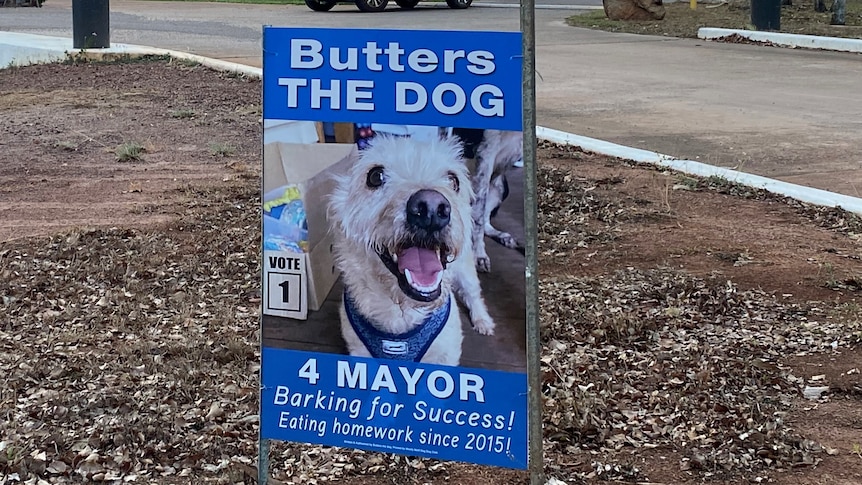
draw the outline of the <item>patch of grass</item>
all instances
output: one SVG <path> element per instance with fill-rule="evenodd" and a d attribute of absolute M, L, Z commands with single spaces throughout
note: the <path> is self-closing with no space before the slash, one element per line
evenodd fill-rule
<path fill-rule="evenodd" d="M 192 68 L 196 67 L 201 66 L 201 63 L 195 60 L 183 58 L 171 57 L 168 64 L 173 64 L 178 65 L 184 67 Z"/>
<path fill-rule="evenodd" d="M 718 175 L 710 175 L 702 180 L 706 186 L 720 191 L 732 189 L 738 183 L 733 182 L 722 176 Z"/>
<path fill-rule="evenodd" d="M 145 147 L 136 142 L 127 142 L 118 146 L 115 151 L 117 161 L 121 162 L 140 161 L 142 155 L 145 150 Z"/>
<path fill-rule="evenodd" d="M 53 146 L 56 148 L 67 151 L 76 151 L 78 148 L 78 144 L 70 141 L 60 140 L 54 142 Z"/>
<path fill-rule="evenodd" d="M 22 458 L 22 449 L 17 446 L 13 445 L 7 447 L 4 451 L 5 454 L 4 459 L 7 465 L 7 466 L 18 463 Z"/>
<path fill-rule="evenodd" d="M 243 116 L 248 115 L 258 115 L 258 116 L 262 115 L 262 106 L 259 104 L 252 104 L 254 105 L 240 106 L 236 108 L 235 113 Z"/>
<path fill-rule="evenodd" d="M 226 71 L 222 73 L 226 78 L 231 79 L 246 79 L 247 77 L 245 73 L 234 71 Z"/>
<path fill-rule="evenodd" d="M 177 110 L 172 110 L 169 114 L 172 118 L 181 119 L 190 119 L 195 117 L 196 115 L 195 111 L 190 109 L 181 109 Z"/>
<path fill-rule="evenodd" d="M 834 290 L 855 291 L 862 291 L 862 275 L 850 273 L 839 272 L 832 264 L 827 262 L 819 266 L 818 276 L 822 271 L 824 278 L 823 286 Z"/>
<path fill-rule="evenodd" d="M 735 29 L 750 29 L 751 17 L 750 0 L 732 0 L 721 3 L 698 3 L 697 8 L 692 10 L 687 2 L 665 3 L 666 15 L 662 21 L 615 21 L 607 19 L 603 10 L 592 11 L 567 18 L 567 23 L 572 26 L 615 32 L 689 38 L 696 38 L 698 29 L 702 27 L 730 28 Z M 830 26 L 831 12 L 819 13 L 814 11 L 813 0 L 793 0 L 793 5 L 781 7 L 780 32 L 789 33 L 862 39 L 862 0 L 846 0 L 846 26 Z"/>
<path fill-rule="evenodd" d="M 235 147 L 229 143 L 224 143 L 212 142 L 214 143 L 209 143 L 208 147 L 211 155 L 216 156 L 226 157 L 231 156 L 236 152 L 236 147 Z"/>
<path fill-rule="evenodd" d="M 60 63 L 67 65 L 73 65 L 86 64 L 92 61 L 89 59 L 83 51 L 79 51 L 75 53 L 66 52 L 66 58 Z"/>
<path fill-rule="evenodd" d="M 75 65 L 90 64 L 94 65 L 117 64 L 130 64 L 152 62 L 170 61 L 172 57 L 168 55 L 136 55 L 124 54 L 104 53 L 82 50 L 75 53 L 66 52 L 66 58 L 59 63 L 67 65 Z"/>
<path fill-rule="evenodd" d="M 832 289 L 838 289 L 841 287 L 840 282 L 840 278 L 833 264 L 829 262 L 826 262 L 818 265 L 818 271 L 817 276 L 823 278 L 823 286 Z"/>
<path fill-rule="evenodd" d="M 751 187 L 735 181 L 730 180 L 722 176 L 715 175 L 700 179 L 699 185 L 699 189 L 711 190 L 720 193 L 746 198 L 761 197 L 767 193 L 765 190 Z"/>
<path fill-rule="evenodd" d="M 674 188 L 678 187 L 689 190 L 696 190 L 698 187 L 700 182 L 698 178 L 690 176 L 683 174 L 677 174 L 676 183 Z"/>

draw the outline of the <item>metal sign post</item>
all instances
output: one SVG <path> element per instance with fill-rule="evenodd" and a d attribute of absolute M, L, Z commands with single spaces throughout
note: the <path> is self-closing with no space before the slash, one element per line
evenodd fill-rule
<path fill-rule="evenodd" d="M 270 440 L 268 439 L 259 437 L 258 444 L 258 465 L 257 470 L 258 474 L 257 481 L 258 485 L 265 485 L 268 483 L 269 475 L 270 447 Z"/>
<path fill-rule="evenodd" d="M 538 256 L 537 185 L 535 89 L 535 0 L 520 0 L 520 24 L 523 42 L 523 128 L 524 192 L 525 234 L 527 239 L 525 246 L 526 268 L 526 316 L 527 334 L 528 420 L 529 464 L 530 480 L 532 485 L 540 485 L 545 483 L 543 469 L 542 401 L 540 386 L 540 358 L 541 352 L 539 314 Z"/>

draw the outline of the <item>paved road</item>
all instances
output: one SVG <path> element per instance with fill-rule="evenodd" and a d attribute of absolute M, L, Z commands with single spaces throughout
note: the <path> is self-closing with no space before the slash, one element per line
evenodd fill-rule
<path fill-rule="evenodd" d="M 539 123 L 553 128 L 789 181 L 862 197 L 862 113 L 862 57 L 857 55 L 732 44 L 718 44 L 695 40 L 616 34 L 566 27 L 564 19 L 578 11 L 559 9 L 537 9 L 537 102 Z M 362 14 L 350 5 L 340 5 L 330 13 L 315 13 L 302 6 L 244 5 L 120 0 L 111 2 L 112 41 L 176 49 L 260 66 L 260 33 L 262 24 L 307 26 L 497 30 L 518 30 L 518 8 L 481 7 L 492 0 L 478 0 L 474 8 L 455 12 L 442 6 L 405 11 L 394 9 L 382 14 Z M 0 30 L 71 37 L 71 0 L 51 0 L 42 8 L 0 9 Z"/>

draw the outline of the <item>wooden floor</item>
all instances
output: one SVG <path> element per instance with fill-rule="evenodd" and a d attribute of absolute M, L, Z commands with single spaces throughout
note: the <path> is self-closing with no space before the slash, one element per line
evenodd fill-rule
<path fill-rule="evenodd" d="M 491 273 L 480 274 L 483 293 L 490 312 L 496 323 L 494 336 L 482 336 L 473 331 L 469 323 L 469 317 L 462 308 L 462 320 L 464 327 L 464 339 L 461 366 L 482 368 L 514 372 L 526 372 L 526 333 L 525 258 L 520 252 L 503 247 L 488 238 L 486 244 L 492 267 Z M 289 349 L 346 354 L 346 346 L 341 336 L 338 307 L 341 303 L 342 286 L 339 281 L 333 288 L 324 304 L 319 311 L 309 313 L 309 319 L 304 321 L 264 315 L 262 323 L 262 338 L 263 346 Z M 513 168 L 508 175 L 510 194 L 493 220 L 494 226 L 513 235 L 522 245 L 524 240 L 523 207 L 523 168 Z"/>

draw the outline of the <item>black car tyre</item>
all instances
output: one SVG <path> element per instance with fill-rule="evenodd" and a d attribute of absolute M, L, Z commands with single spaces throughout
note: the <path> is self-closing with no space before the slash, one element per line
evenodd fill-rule
<path fill-rule="evenodd" d="M 472 0 L 445 0 L 448 6 L 453 9 L 464 9 L 469 8 L 472 3 Z"/>
<path fill-rule="evenodd" d="M 415 7 L 419 2 L 419 0 L 396 0 L 396 3 L 400 8 L 405 9 L 411 9 Z"/>
<path fill-rule="evenodd" d="M 305 4 L 312 10 L 320 12 L 330 11 L 338 2 L 335 0 L 305 0 Z"/>
<path fill-rule="evenodd" d="M 388 0 L 355 0 L 355 4 L 361 11 L 366 12 L 380 12 L 384 10 L 388 4 Z"/>

